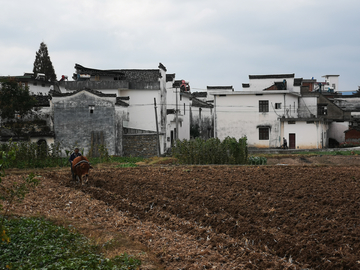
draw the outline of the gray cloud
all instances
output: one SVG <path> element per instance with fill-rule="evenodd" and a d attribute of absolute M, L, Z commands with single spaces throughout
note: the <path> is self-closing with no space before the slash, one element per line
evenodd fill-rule
<path fill-rule="evenodd" d="M 355 90 L 359 82 L 360 46 L 358 25 L 360 20 L 357 13 L 360 8 L 360 2 L 356 0 L 347 0 L 331 2 L 323 0 L 312 1 L 308 0 L 275 0 L 271 1 L 263 0 L 244 1 L 226 0 L 221 1 L 205 0 L 182 1 L 168 0 L 152 1 L 148 0 L 118 1 L 113 0 L 47 1 L 43 0 L 27 1 L 20 0 L 14 1 L 0 0 L 2 8 L 0 12 L 0 29 L 2 36 L 0 43 L 0 75 L 18 75 L 25 71 L 31 71 L 36 52 L 42 40 L 46 43 L 57 75 L 72 75 L 74 63 L 96 68 L 156 68 L 160 61 L 179 78 L 189 80 L 192 88 L 205 89 L 207 85 L 232 85 L 239 91 L 243 82 L 248 82 L 248 74 L 295 73 L 297 77 L 309 78 L 314 77 L 320 80 L 323 74 L 340 74 L 340 90 Z"/>

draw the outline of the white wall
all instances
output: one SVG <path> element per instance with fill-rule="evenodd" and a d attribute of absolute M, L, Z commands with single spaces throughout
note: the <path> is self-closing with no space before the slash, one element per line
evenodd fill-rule
<path fill-rule="evenodd" d="M 300 92 L 300 86 L 294 86 L 294 78 L 265 78 L 263 79 L 249 79 L 249 81 L 250 87 L 245 89 L 248 91 L 261 91 L 271 86 L 276 82 L 281 82 L 285 79 L 286 81 L 287 86 L 287 90 L 298 92 Z"/>
<path fill-rule="evenodd" d="M 129 96 L 130 98 L 127 102 L 129 105 L 128 109 L 129 115 L 129 120 L 126 127 L 136 129 L 147 130 L 152 131 L 156 131 L 155 116 L 154 102 L 154 98 L 156 98 L 157 106 L 158 106 L 157 110 L 158 120 L 160 122 L 160 111 L 159 107 L 160 95 L 159 90 L 136 90 L 133 89 L 129 90 L 121 90 L 119 95 L 125 97 Z M 160 123 L 159 127 L 160 129 Z"/>
<path fill-rule="evenodd" d="M 327 132 L 326 132 L 328 128 L 327 124 L 322 123 L 318 121 L 311 123 L 307 123 L 307 121 L 295 121 L 295 124 L 291 124 L 290 125 L 288 121 L 284 121 L 284 132 L 282 136 L 286 138 L 288 142 L 288 147 L 290 143 L 289 136 L 290 132 L 295 134 L 295 149 L 320 149 L 328 145 L 328 136 Z"/>
<path fill-rule="evenodd" d="M 167 87 L 168 87 L 167 92 L 167 109 L 172 109 L 176 110 L 176 97 L 177 95 L 179 115 L 178 113 L 179 124 L 178 129 L 179 127 L 178 138 L 181 140 L 185 139 L 188 140 L 190 139 L 190 100 L 188 96 L 184 95 L 180 96 L 180 89 L 172 88 L 172 82 L 171 85 L 168 82 Z M 167 147 L 171 147 L 171 131 L 175 132 L 176 126 L 176 114 L 167 114 L 167 130 L 166 134 L 167 140 Z"/>
<path fill-rule="evenodd" d="M 248 145 L 251 147 L 263 148 L 276 147 L 280 147 L 281 143 L 281 135 L 280 118 L 285 115 L 291 117 L 297 117 L 297 107 L 298 97 L 290 94 L 274 94 L 274 92 L 267 94 L 260 95 L 250 94 L 244 94 L 240 92 L 223 96 L 215 96 L 215 136 L 222 140 L 228 136 L 238 138 L 246 135 L 248 139 Z M 270 128 L 269 140 L 259 140 L 259 126 L 269 126 Z M 259 112 L 259 100 L 269 100 L 269 112 Z M 275 103 L 281 103 L 281 109 L 275 109 Z M 292 106 L 290 110 L 290 105 Z"/>

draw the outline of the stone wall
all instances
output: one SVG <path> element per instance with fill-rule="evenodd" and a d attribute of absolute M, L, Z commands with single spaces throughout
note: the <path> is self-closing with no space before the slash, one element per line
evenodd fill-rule
<path fill-rule="evenodd" d="M 115 151 L 115 142 L 116 138 L 115 127 L 115 97 L 111 99 L 94 95 L 85 91 L 83 91 L 71 96 L 65 97 L 53 97 L 54 113 L 54 123 L 55 141 L 60 143 L 63 148 L 67 149 L 71 149 L 76 146 L 83 150 L 83 154 L 86 155 L 90 152 L 92 146 L 97 147 L 93 144 L 97 144 L 100 142 L 104 142 L 110 155 L 118 154 Z M 93 112 L 89 110 L 89 105 L 94 106 Z"/>
<path fill-rule="evenodd" d="M 144 157 L 148 157 L 157 156 L 157 134 L 123 134 L 123 156 Z"/>

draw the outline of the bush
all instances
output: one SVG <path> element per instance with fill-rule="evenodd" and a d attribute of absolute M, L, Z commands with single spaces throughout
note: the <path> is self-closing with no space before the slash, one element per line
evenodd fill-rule
<path fill-rule="evenodd" d="M 211 138 L 207 140 L 199 138 L 192 140 L 178 140 L 172 150 L 174 157 L 178 159 L 180 163 L 187 164 L 247 164 L 248 157 L 247 144 L 247 138 L 245 137 L 238 139 L 228 137 L 221 141 L 217 138 Z"/>
<path fill-rule="evenodd" d="M 263 157 L 251 156 L 248 159 L 248 164 L 253 165 L 266 165 L 267 163 L 267 158 Z"/>
<path fill-rule="evenodd" d="M 67 158 L 61 157 L 61 153 L 59 145 L 53 143 L 49 148 L 45 143 L 38 145 L 37 143 L 33 143 L 24 141 L 20 142 L 12 142 L 11 140 L 7 143 L 0 145 L 0 161 L 3 165 L 3 168 L 38 168 L 47 167 L 64 166 L 68 166 L 68 162 Z"/>

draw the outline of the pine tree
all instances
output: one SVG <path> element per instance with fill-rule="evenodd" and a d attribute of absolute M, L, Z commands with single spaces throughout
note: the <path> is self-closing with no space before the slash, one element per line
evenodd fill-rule
<path fill-rule="evenodd" d="M 36 53 L 36 57 L 34 63 L 33 72 L 35 76 L 36 77 L 38 73 L 42 73 L 45 74 L 45 79 L 46 81 L 50 81 L 52 82 L 56 80 L 56 76 L 55 71 L 49 56 L 47 46 L 44 42 L 42 42 L 39 49 Z"/>

